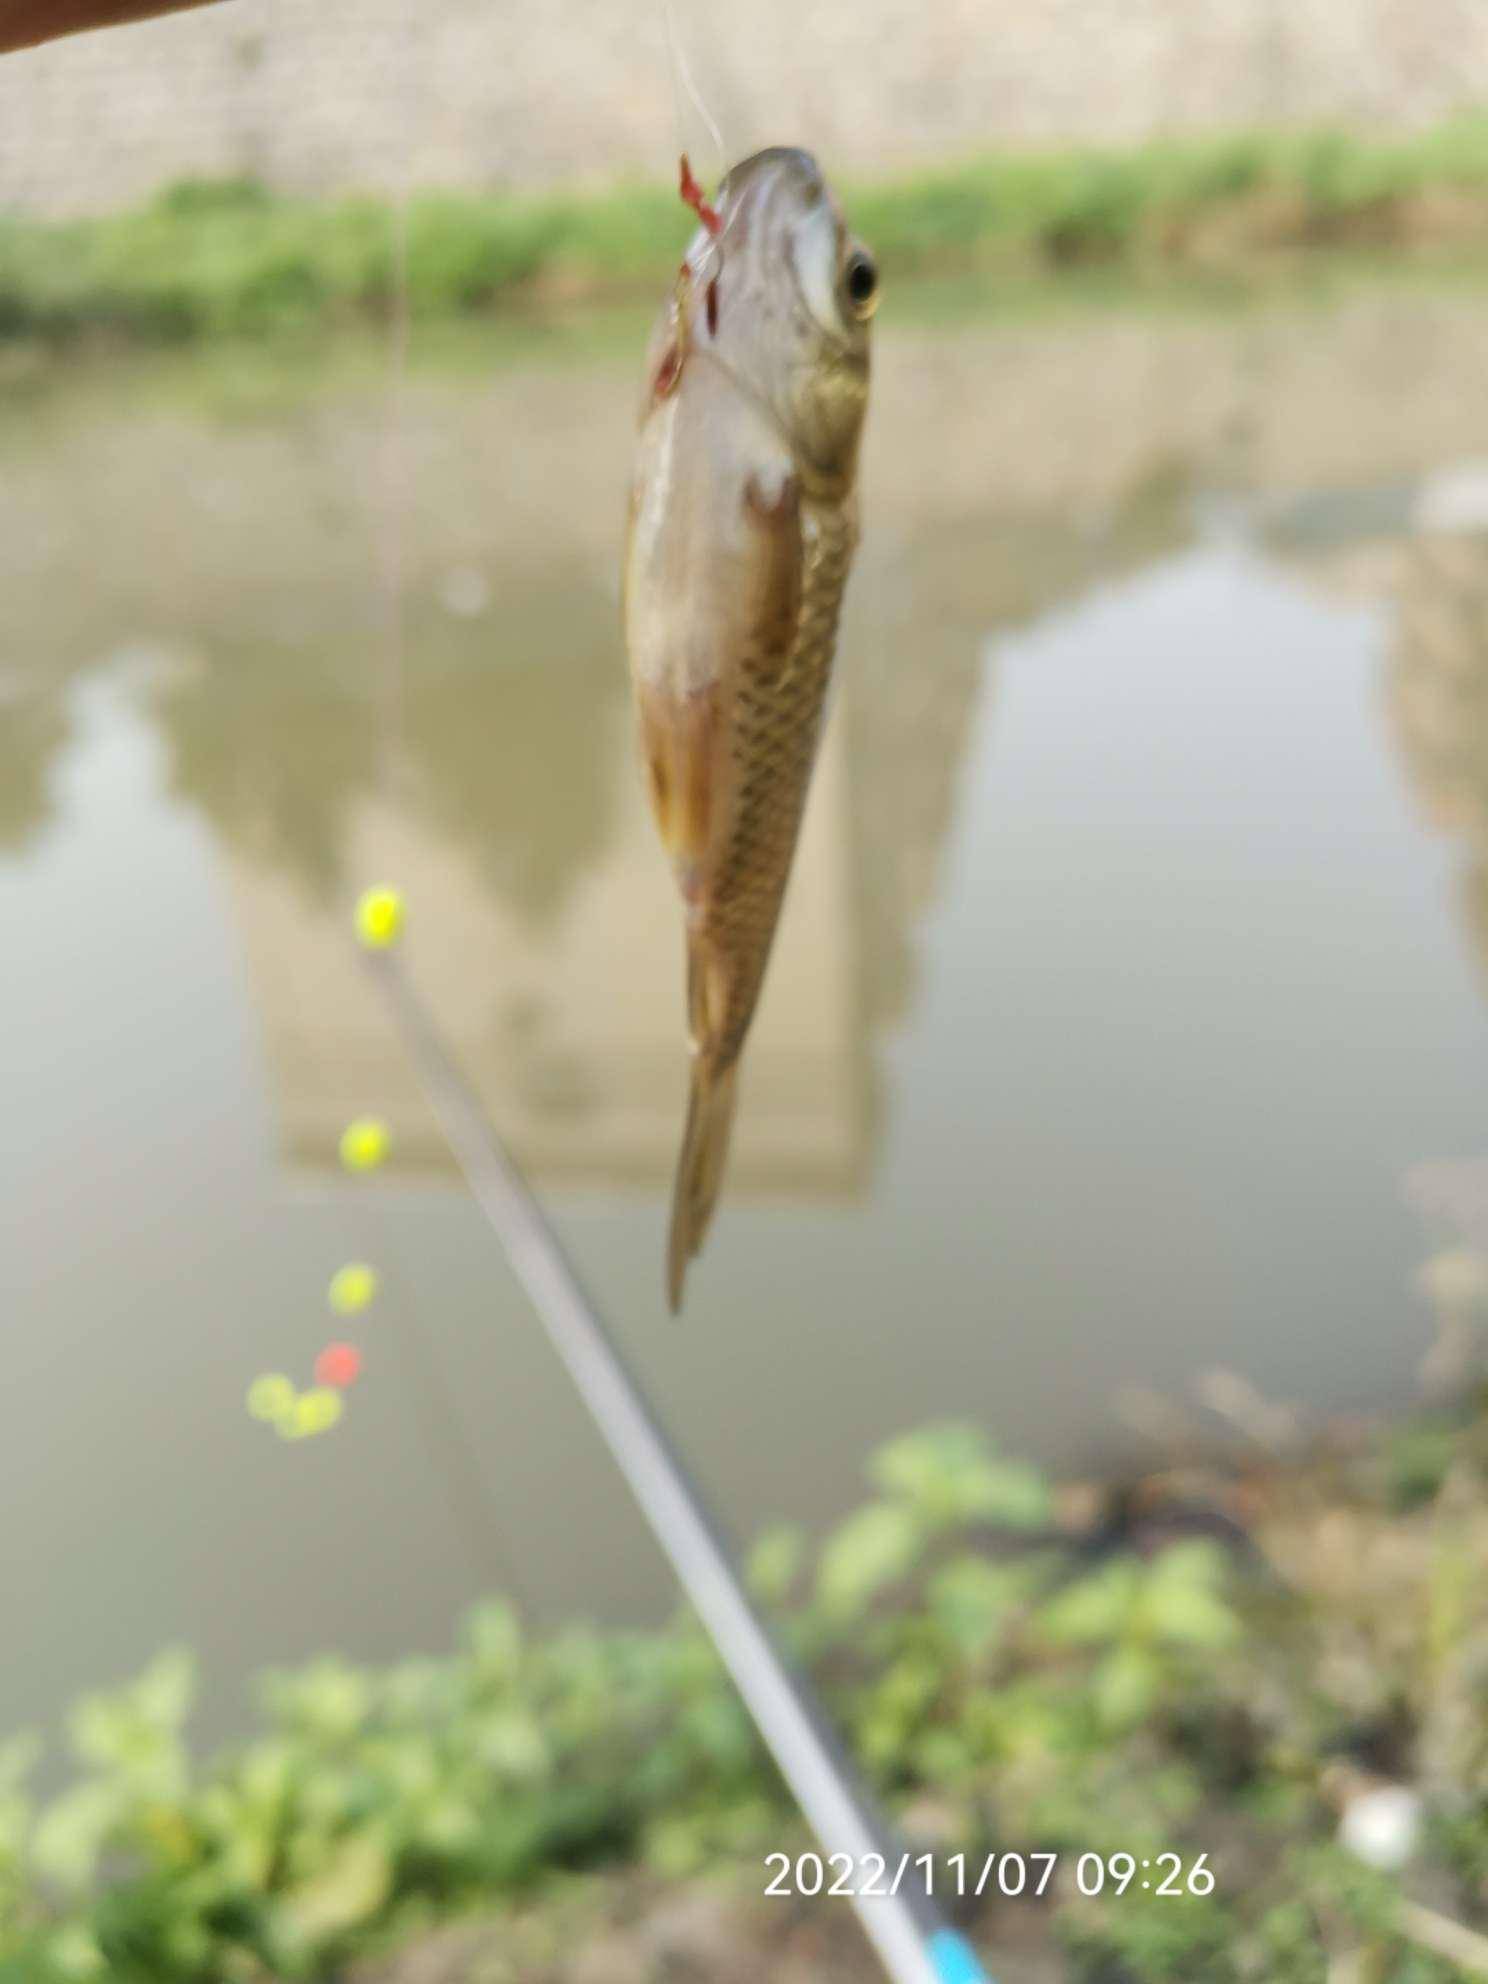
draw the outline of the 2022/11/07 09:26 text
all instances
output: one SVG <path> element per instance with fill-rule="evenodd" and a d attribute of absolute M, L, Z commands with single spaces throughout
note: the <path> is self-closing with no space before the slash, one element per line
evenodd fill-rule
<path fill-rule="evenodd" d="M 824 1857 L 811 1851 L 793 1857 L 778 1851 L 765 1857 L 769 1879 L 763 1893 L 775 1897 L 892 1897 L 917 1883 L 926 1895 L 981 1896 L 995 1892 L 1009 1898 L 1045 1895 L 1054 1879 L 1062 1857 L 1058 1852 L 988 1854 L 979 1861 L 960 1852 L 940 1860 L 934 1853 L 901 1854 L 895 1864 L 874 1853 L 856 1859 L 842 1852 Z M 1207 1896 L 1214 1892 L 1215 1879 L 1202 1852 L 1188 1866 L 1177 1852 L 1142 1858 L 1122 1851 L 1108 1855 L 1086 1852 L 1074 1861 L 1073 1875 L 1076 1892 L 1091 1898 L 1106 1893 L 1146 1892 L 1160 1897 Z"/>

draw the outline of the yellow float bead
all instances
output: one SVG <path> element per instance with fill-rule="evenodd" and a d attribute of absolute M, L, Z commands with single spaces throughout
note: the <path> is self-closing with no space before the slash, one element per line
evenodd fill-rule
<path fill-rule="evenodd" d="M 350 1315 L 365 1309 L 376 1297 L 379 1287 L 379 1277 L 375 1269 L 365 1263 L 351 1262 L 341 1267 L 332 1278 L 327 1289 L 328 1304 L 337 1314 Z"/>
<path fill-rule="evenodd" d="M 295 1387 L 288 1377 L 280 1373 L 265 1373 L 256 1378 L 250 1386 L 247 1396 L 247 1409 L 253 1418 L 277 1424 L 294 1410 L 297 1396 Z"/>
<path fill-rule="evenodd" d="M 371 949 L 390 948 L 401 937 L 405 916 L 405 904 L 400 892 L 386 885 L 365 890 L 357 902 L 355 919 L 358 938 L 364 947 Z"/>
<path fill-rule="evenodd" d="M 280 1423 L 279 1431 L 287 1440 L 311 1437 L 330 1429 L 341 1419 L 344 1409 L 344 1400 L 339 1392 L 329 1387 L 317 1387 L 303 1393 L 296 1399 L 292 1413 Z"/>
<path fill-rule="evenodd" d="M 388 1126 L 381 1118 L 361 1117 L 349 1124 L 343 1132 L 339 1146 L 340 1161 L 348 1171 L 365 1172 L 377 1168 L 386 1158 L 391 1146 L 391 1134 Z"/>

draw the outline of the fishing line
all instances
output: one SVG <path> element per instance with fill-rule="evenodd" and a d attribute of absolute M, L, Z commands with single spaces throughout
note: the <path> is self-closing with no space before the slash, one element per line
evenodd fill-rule
<path fill-rule="evenodd" d="M 410 239 L 412 127 L 410 91 L 414 50 L 409 22 L 402 53 L 399 127 L 393 145 L 394 177 L 388 201 L 388 322 L 384 406 L 375 510 L 374 555 L 379 584 L 382 653 L 376 691 L 374 794 L 384 818 L 397 819 L 401 792 L 406 786 L 407 558 L 407 392 L 411 335 Z M 357 1194 L 349 1213 L 366 1258 L 380 1273 L 398 1340 L 398 1353 L 421 1427 L 425 1452 L 439 1459 L 449 1506 L 482 1583 L 493 1576 L 527 1610 L 531 1609 L 525 1581 L 518 1575 L 496 1498 L 480 1464 L 443 1367 L 434 1330 L 411 1277 L 404 1274 L 387 1212 Z"/>
<path fill-rule="evenodd" d="M 397 787 L 405 728 L 406 564 L 402 497 L 406 486 L 405 410 L 410 318 L 408 263 L 409 193 L 405 144 L 404 162 L 389 210 L 389 329 L 388 366 L 381 466 L 382 528 L 379 550 L 383 612 L 383 663 L 377 727 L 378 757 L 376 784 L 381 801 L 390 802 Z"/>
<path fill-rule="evenodd" d="M 442 1457 L 447 1502 L 471 1571 L 484 1584 L 494 1573 L 500 1586 L 511 1593 L 524 1613 L 533 1612 L 530 1589 L 517 1571 L 495 1497 L 475 1454 L 460 1408 L 445 1377 L 435 1333 L 396 1243 L 387 1211 L 358 1195 L 351 1212 L 364 1259 L 376 1264 L 389 1314 L 394 1318 L 397 1356 L 405 1374 L 402 1389 L 420 1423 L 425 1453 Z"/>
<path fill-rule="evenodd" d="M 674 116 L 675 150 L 680 155 L 689 150 L 684 124 L 683 96 L 690 100 L 712 141 L 718 160 L 718 179 L 722 178 L 728 167 L 728 158 L 722 132 L 709 110 L 696 84 L 676 30 L 671 0 L 660 0 L 665 38 L 669 54 Z"/>

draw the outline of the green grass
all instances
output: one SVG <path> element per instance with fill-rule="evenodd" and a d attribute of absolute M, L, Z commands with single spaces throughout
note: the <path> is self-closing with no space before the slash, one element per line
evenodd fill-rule
<path fill-rule="evenodd" d="M 1456 227 L 1488 233 L 1488 112 L 1417 134 L 1383 140 L 1337 131 L 1241 134 L 1158 141 L 1130 150 L 1043 151 L 987 156 L 898 180 L 845 188 L 849 211 L 892 275 L 925 268 L 1041 266 L 1212 253 L 1216 218 L 1233 217 L 1234 247 L 1412 237 L 1433 197 L 1455 196 Z M 64 340 L 97 331 L 155 343 L 292 330 L 387 313 L 394 286 L 393 230 L 386 203 L 366 196 L 314 203 L 281 199 L 249 181 L 179 184 L 140 210 L 62 223 L 0 216 L 0 339 Z M 654 288 L 672 268 L 691 221 L 668 185 L 583 194 L 421 193 L 409 205 L 407 252 L 410 302 L 420 318 L 451 318 L 526 299 L 566 299 Z"/>

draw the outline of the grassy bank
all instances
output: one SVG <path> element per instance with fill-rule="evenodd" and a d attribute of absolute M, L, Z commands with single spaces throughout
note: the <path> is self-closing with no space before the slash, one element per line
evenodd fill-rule
<path fill-rule="evenodd" d="M 890 278 L 927 267 L 1064 265 L 1104 258 L 1221 259 L 1268 249 L 1354 241 L 1488 238 L 1488 113 L 1419 134 L 1381 141 L 1339 132 L 1249 134 L 1156 142 L 1125 151 L 1037 152 L 990 156 L 897 181 L 845 189 L 854 221 L 877 248 Z M 61 224 L 0 217 L 0 338 L 59 340 L 98 330 L 158 343 L 226 334 L 257 334 L 385 313 L 392 292 L 394 259 L 388 208 L 377 199 L 290 202 L 246 181 L 178 185 L 141 210 Z M 668 186 L 521 198 L 490 194 L 421 194 L 411 203 L 407 249 L 410 300 L 419 316 L 452 317 L 522 300 L 568 300 L 656 288 L 673 266 L 689 220 Z"/>
<path fill-rule="evenodd" d="M 968 1431 L 950 1428 L 900 1439 L 876 1458 L 873 1497 L 815 1552 L 781 1532 L 755 1550 L 753 1580 L 819 1680 L 849 1741 L 921 1850 L 936 1852 L 954 1909 L 989 1950 L 1042 1949 L 1055 1975 L 1104 1984 L 1320 1984 L 1339 1976 L 1434 1984 L 1468 1974 L 1432 1944 L 1488 1954 L 1488 1585 L 1488 1419 L 1463 1412 L 1296 1464 L 1148 1482 L 1141 1495 L 1081 1509 Z M 804 1936 L 816 1953 L 802 1975 L 830 1979 L 862 1962 L 840 1908 L 761 1901 L 765 1853 L 808 1844 L 703 1636 L 685 1619 L 664 1632 L 526 1631 L 503 1604 L 476 1613 L 453 1654 L 374 1673 L 331 1659 L 264 1683 L 260 1734 L 202 1767 L 182 1742 L 193 1682 L 184 1656 L 163 1656 L 129 1689 L 82 1702 L 70 1722 L 77 1781 L 38 1810 L 25 1790 L 33 1745 L 0 1746 L 0 1978 L 7 1984 L 219 1984 L 343 1978 L 366 1962 L 386 1984 L 422 1977 L 557 1984 L 580 1975 L 655 1975 L 666 1966 L 633 1943 L 649 1905 L 701 1877 L 739 1903 L 722 1952 L 691 1976 L 794 1976 L 779 1939 Z M 1419 1812 L 1399 1873 L 1369 1865 L 1340 1838 L 1340 1815 L 1386 1780 Z M 1042 1899 L 955 1898 L 951 1854 L 979 1869 L 989 1852 L 1058 1853 L 1061 1867 Z M 1081 1854 L 1177 1855 L 1183 1873 L 1166 1896 L 1138 1888 L 1083 1894 L 1074 1875 Z M 468 1964 L 432 1964 L 424 1945 L 432 1933 L 470 1938 Z"/>

